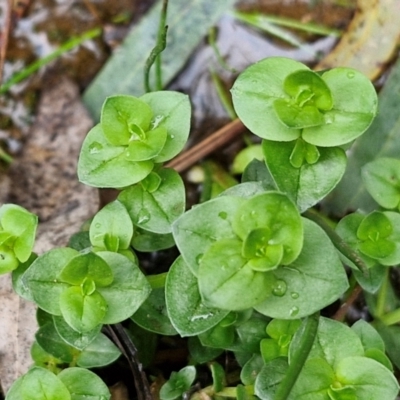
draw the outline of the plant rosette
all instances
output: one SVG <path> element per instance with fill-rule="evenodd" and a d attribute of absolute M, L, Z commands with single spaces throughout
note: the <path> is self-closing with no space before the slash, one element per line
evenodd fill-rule
<path fill-rule="evenodd" d="M 377 95 L 372 83 L 362 74 L 356 70 L 342 67 L 323 72 L 314 72 L 302 63 L 283 57 L 270 57 L 252 65 L 239 75 L 232 88 L 232 95 L 235 111 L 244 124 L 255 134 L 264 139 L 281 142 L 296 141 L 289 159 L 294 167 L 299 167 L 305 163 L 314 164 L 320 158 L 318 146 L 325 147 L 341 146 L 354 140 L 369 127 L 377 112 Z"/>
<path fill-rule="evenodd" d="M 155 165 L 169 160 L 180 152 L 187 140 L 190 128 L 190 103 L 187 96 L 177 92 L 164 91 L 145 94 L 139 98 L 126 95 L 111 96 L 106 99 L 103 105 L 100 123 L 89 132 L 83 143 L 78 163 L 78 177 L 81 182 L 94 187 L 122 188 L 137 183 L 149 175 Z"/>
<path fill-rule="evenodd" d="M 247 199 L 228 195 L 224 195 L 196 207 L 182 215 L 173 225 L 173 232 L 176 243 L 187 266 L 197 281 L 201 299 L 205 306 L 225 310 L 242 310 L 254 307 L 261 313 L 274 318 L 293 319 L 308 315 L 335 300 L 345 291 L 348 285 L 346 276 L 335 249 L 326 234 L 312 222 L 301 218 L 297 208 L 286 195 L 276 192 L 265 192 Z M 183 286 L 179 283 L 173 283 L 180 277 L 171 275 L 168 280 L 168 286 Z M 167 300 L 169 291 L 167 287 Z"/>

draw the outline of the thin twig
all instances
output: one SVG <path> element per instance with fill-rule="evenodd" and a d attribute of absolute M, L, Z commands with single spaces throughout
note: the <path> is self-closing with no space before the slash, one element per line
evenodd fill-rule
<path fill-rule="evenodd" d="M 363 290 L 361 286 L 357 284 L 353 289 L 349 296 L 341 306 L 338 311 L 334 314 L 333 319 L 339 321 L 343 321 L 349 309 L 354 303 L 362 292 Z"/>
<path fill-rule="evenodd" d="M 137 350 L 132 341 L 125 331 L 123 327 L 120 323 L 112 325 L 107 325 L 107 328 L 113 340 L 126 358 L 128 362 L 132 372 L 138 400 L 153 400 L 153 396 L 152 396 L 149 383 L 147 377 L 137 356 Z"/>
<path fill-rule="evenodd" d="M 228 144 L 236 137 L 244 132 L 245 128 L 243 124 L 240 120 L 236 119 L 215 132 L 199 143 L 186 151 L 185 151 L 165 165 L 167 168 L 173 168 L 180 173 L 188 169 L 200 160 L 223 146 Z"/>
<path fill-rule="evenodd" d="M 13 4 L 13 0 L 8 0 L 7 5 L 7 9 L 5 15 L 5 19 L 4 28 L 0 34 L 0 84 L 3 76 L 3 72 L 5 60 L 8 44 L 11 27 L 12 12 Z"/>

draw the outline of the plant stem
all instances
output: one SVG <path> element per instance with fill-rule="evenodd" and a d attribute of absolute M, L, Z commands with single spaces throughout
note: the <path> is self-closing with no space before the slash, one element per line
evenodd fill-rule
<path fill-rule="evenodd" d="M 329 226 L 324 219 L 319 216 L 316 212 L 311 210 L 308 210 L 302 214 L 307 218 L 317 223 L 325 232 L 331 240 L 338 251 L 355 264 L 358 269 L 364 274 L 366 274 L 368 269 L 364 262 L 359 256 L 356 251 L 350 248 L 338 234 Z"/>
<path fill-rule="evenodd" d="M 400 310 L 399 308 L 397 309 L 379 317 L 380 321 L 386 325 L 388 326 L 396 324 L 400 322 Z"/>
<path fill-rule="evenodd" d="M 353 289 L 348 297 L 343 303 L 339 309 L 335 314 L 332 319 L 343 322 L 344 319 L 347 313 L 347 312 L 351 306 L 357 299 L 362 292 L 362 290 L 363 290 L 361 286 L 357 284 Z"/>
<path fill-rule="evenodd" d="M 146 92 L 151 92 L 150 81 L 150 71 L 153 64 L 156 63 L 156 90 L 161 90 L 163 86 L 162 79 L 161 56 L 162 51 L 166 48 L 167 40 L 167 36 L 168 26 L 166 25 L 168 2 L 168 0 L 163 0 L 160 20 L 157 37 L 156 45 L 152 50 L 146 62 L 144 70 L 144 84 Z"/>
<path fill-rule="evenodd" d="M 317 332 L 319 321 L 319 313 L 314 313 L 314 314 L 306 318 L 296 335 L 299 335 L 300 339 L 296 342 L 296 348 L 290 360 L 290 363 L 288 369 L 284 378 L 279 385 L 275 394 L 274 400 L 286 400 L 290 394 L 307 359 L 313 345 Z"/>
<path fill-rule="evenodd" d="M 377 296 L 376 313 L 375 317 L 380 319 L 383 318 L 385 311 L 385 307 L 389 282 L 389 269 L 387 268 L 385 272 L 385 275 L 381 285 L 378 292 Z"/>

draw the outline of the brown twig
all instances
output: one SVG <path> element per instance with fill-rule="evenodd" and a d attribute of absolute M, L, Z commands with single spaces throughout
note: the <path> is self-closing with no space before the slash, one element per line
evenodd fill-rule
<path fill-rule="evenodd" d="M 12 23 L 11 24 L 12 16 L 13 4 L 13 0 L 8 0 L 7 5 L 6 4 L 7 9 L 5 13 L 5 20 L 4 27 L 0 34 L 0 84 L 2 80 L 5 60 L 8 44 L 11 27 Z"/>
<path fill-rule="evenodd" d="M 341 306 L 338 311 L 334 314 L 333 319 L 339 321 L 343 321 L 349 309 L 354 303 L 358 298 L 362 291 L 363 290 L 361 286 L 357 284 L 353 289 L 349 296 Z"/>
<path fill-rule="evenodd" d="M 230 142 L 240 134 L 244 132 L 245 128 L 243 124 L 240 120 L 236 119 L 215 132 L 199 143 L 191 148 L 185 151 L 165 165 L 166 167 L 175 169 L 176 171 L 180 173 L 192 166 L 200 160 L 216 150 Z"/>

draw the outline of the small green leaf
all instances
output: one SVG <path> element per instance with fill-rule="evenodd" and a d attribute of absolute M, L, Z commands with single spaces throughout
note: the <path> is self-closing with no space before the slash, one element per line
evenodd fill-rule
<path fill-rule="evenodd" d="M 162 127 L 159 127 L 144 133 L 143 133 L 142 137 L 138 137 L 138 138 L 130 141 L 127 149 L 125 153 L 125 157 L 130 161 L 141 161 L 150 160 L 156 157 L 161 151 L 165 144 L 167 137 L 167 133 L 166 129 Z"/>
<path fill-rule="evenodd" d="M 171 322 L 167 312 L 164 287 L 161 288 L 153 289 L 149 296 L 141 306 L 131 317 L 131 318 L 136 324 L 149 331 L 168 336 L 169 335 L 176 335 L 177 332 Z"/>
<path fill-rule="evenodd" d="M 375 348 L 384 352 L 385 348 L 384 342 L 382 338 L 372 325 L 365 321 L 361 319 L 354 323 L 351 328 L 359 337 L 362 343 L 365 350 L 367 350 L 371 348 Z"/>
<path fill-rule="evenodd" d="M 301 130 L 287 127 L 280 120 L 274 108 L 274 104 L 276 100 L 286 99 L 290 98 L 284 90 L 284 82 L 287 76 L 295 71 L 304 70 L 309 71 L 308 67 L 301 63 L 287 58 L 279 57 L 270 57 L 252 65 L 239 75 L 232 88 L 232 97 L 235 110 L 239 117 L 251 132 L 265 139 L 281 141 L 292 141 L 300 137 Z"/>
<path fill-rule="evenodd" d="M 302 136 L 305 141 L 314 145 L 326 147 L 339 146 L 350 142 L 361 135 L 371 124 L 377 112 L 377 95 L 374 87 L 368 78 L 358 71 L 350 68 L 341 67 L 334 68 L 322 74 L 322 78 L 329 88 L 333 99 L 333 108 L 324 113 L 325 124 L 303 129 Z"/>
<path fill-rule="evenodd" d="M 23 284 L 27 286 L 36 304 L 45 311 L 53 315 L 61 315 L 61 311 L 59 305 L 59 299 L 62 292 L 67 289 L 69 285 L 63 282 L 59 279 L 59 274 L 68 263 L 75 257 L 79 255 L 77 251 L 70 248 L 61 248 L 51 250 L 38 257 L 32 264 L 22 277 Z"/>
<path fill-rule="evenodd" d="M 71 363 L 73 360 L 77 352 L 73 347 L 64 341 L 62 337 L 58 333 L 53 322 L 49 322 L 40 327 L 40 329 L 36 332 L 35 337 L 37 342 L 40 347 L 49 354 L 59 359 L 64 363 Z"/>
<path fill-rule="evenodd" d="M 267 241 L 268 245 L 283 245 L 282 264 L 286 265 L 295 260 L 300 253 L 303 241 L 302 224 L 300 216 L 296 207 L 286 195 L 276 192 L 266 192 L 255 196 L 244 203 L 238 210 L 234 217 L 232 227 L 235 233 L 244 241 L 251 231 L 262 228 L 270 231 L 264 241 Z"/>
<path fill-rule="evenodd" d="M 105 300 L 108 307 L 107 312 L 103 319 L 102 323 L 112 324 L 117 323 L 129 318 L 141 305 L 150 294 L 151 288 L 147 280 L 136 264 L 130 259 L 118 253 L 106 252 L 98 252 L 97 254 L 108 264 L 112 271 L 114 278 L 113 282 L 108 287 L 98 287 L 97 290 Z"/>
<path fill-rule="evenodd" d="M 361 172 L 362 180 L 366 188 L 375 201 L 381 206 L 388 209 L 400 208 L 400 160 L 393 158 L 387 158 L 381 157 L 363 166 Z"/>
<path fill-rule="evenodd" d="M 170 266 L 165 285 L 165 291 L 167 310 L 172 323 L 181 336 L 188 336 L 197 335 L 211 328 L 220 322 L 228 313 L 228 311 L 208 307 L 202 302 L 198 287 L 197 279 L 190 270 L 181 256 Z"/>
<path fill-rule="evenodd" d="M 163 234 L 170 233 L 172 228 L 171 225 L 184 211 L 185 207 L 185 194 L 184 185 L 182 179 L 177 172 L 171 169 L 161 169 L 157 175 L 162 179 L 156 191 L 148 191 L 145 186 L 139 184 L 126 189 L 119 195 L 118 200 L 125 206 L 134 225 L 148 231 Z"/>
<path fill-rule="evenodd" d="M 207 306 L 220 308 L 227 310 L 243 310 L 254 306 L 264 300 L 272 294 L 272 289 L 275 282 L 274 276 L 270 273 L 256 271 L 252 269 L 248 259 L 243 258 L 241 252 L 242 242 L 236 239 L 221 239 L 210 246 L 200 261 L 200 267 L 198 272 L 199 288 L 203 300 Z M 236 294 L 241 292 L 241 297 Z"/>
<path fill-rule="evenodd" d="M 301 253 L 295 261 L 287 266 L 281 266 L 272 272 L 276 283 L 272 287 L 272 295 L 253 307 L 259 312 L 269 317 L 281 319 L 297 319 L 311 314 L 330 304 L 340 297 L 348 287 L 348 283 L 346 275 L 335 248 L 325 232 L 317 225 L 307 219 L 303 219 L 304 231 L 304 242 Z"/>
<path fill-rule="evenodd" d="M 117 360 L 121 354 L 120 350 L 116 346 L 108 337 L 101 333 L 100 333 L 84 348 L 77 358 L 77 366 L 85 368 L 93 368 L 105 366 L 110 364 Z"/>
<path fill-rule="evenodd" d="M 102 287 L 109 286 L 113 280 L 113 274 L 111 269 L 103 259 L 96 254 L 91 252 L 92 253 L 80 254 L 75 257 L 64 267 L 59 275 L 59 280 L 72 285 L 80 285 L 84 283 L 85 279 L 90 278 L 97 286 Z"/>
<path fill-rule="evenodd" d="M 255 383 L 255 393 L 259 398 L 269 400 L 273 400 L 275 397 L 276 390 L 279 385 L 285 376 L 288 368 L 288 363 L 287 358 L 280 357 L 273 360 L 265 364 L 257 376 Z"/>
<path fill-rule="evenodd" d="M 200 261 L 206 251 L 216 240 L 224 238 L 234 238 L 235 234 L 232 231 L 232 221 L 236 211 L 245 200 L 241 198 L 226 195 L 219 197 L 199 205 L 184 213 L 173 225 L 173 234 L 177 245 L 181 253 L 183 258 L 194 275 L 197 275 Z"/>
<path fill-rule="evenodd" d="M 98 325 L 92 330 L 85 332 L 79 332 L 71 328 L 62 317 L 57 316 L 53 316 L 53 320 L 54 326 L 58 334 L 63 340 L 65 342 L 71 346 L 81 351 L 90 345 L 91 342 L 95 340 L 100 333 L 102 325 Z"/>
<path fill-rule="evenodd" d="M 63 317 L 72 328 L 79 332 L 86 332 L 95 329 L 98 325 L 102 323 L 107 311 L 107 305 L 106 301 L 100 293 L 96 291 L 89 295 L 84 294 L 81 287 L 74 286 L 65 290 L 60 297 L 60 308 Z"/>
<path fill-rule="evenodd" d="M 133 226 L 130 220 L 128 212 L 122 203 L 116 200 L 103 207 L 94 217 L 90 226 L 90 241 L 93 246 L 112 251 L 112 249 L 107 248 L 106 244 L 109 242 L 110 238 L 116 238 L 118 243 L 116 252 L 120 249 L 129 249 L 133 234 Z"/>
<path fill-rule="evenodd" d="M 153 169 L 154 163 L 150 160 L 134 162 L 129 160 L 126 156 L 126 145 L 115 146 L 109 143 L 104 134 L 101 125 L 99 124 L 90 130 L 82 145 L 78 163 L 78 177 L 81 182 L 90 186 L 99 187 L 120 188 L 129 186 L 138 182 L 145 178 Z"/>
<path fill-rule="evenodd" d="M 33 367 L 24 375 L 16 380 L 8 392 L 6 398 L 6 400 L 71 400 L 72 399 L 70 393 L 67 388 L 59 378 L 48 370 L 40 367 Z"/>
<path fill-rule="evenodd" d="M 187 366 L 182 369 L 178 372 L 172 372 L 170 377 L 168 381 L 161 387 L 160 394 L 160 400 L 174 400 L 181 397 L 185 392 L 189 390 L 196 377 L 196 368 L 193 366 Z"/>
<path fill-rule="evenodd" d="M 288 143 L 268 141 L 264 140 L 262 145 L 267 166 L 279 190 L 287 194 L 297 205 L 301 213 L 316 204 L 330 193 L 339 182 L 345 172 L 346 166 L 346 154 L 342 149 L 337 147 L 329 148 L 317 148 L 303 141 L 287 142 Z"/>
<path fill-rule="evenodd" d="M 72 396 L 73 400 L 84 400 L 88 399 L 99 400 L 108 400 L 112 397 L 107 386 L 100 377 L 93 372 L 83 368 L 73 367 L 75 368 L 68 368 L 62 371 L 58 376 L 61 381 L 65 385 Z"/>
<path fill-rule="evenodd" d="M 32 253 L 38 221 L 38 217 L 19 206 L 12 204 L 3 204 L 0 208 L 0 226 L 2 231 L 0 234 L 5 235 L 10 239 L 12 238 L 12 244 L 7 244 L 7 240 L 4 244 L 8 246 L 10 245 L 17 259 L 21 262 L 26 262 Z M 3 244 L 3 239 L 0 243 Z"/>
<path fill-rule="evenodd" d="M 178 92 L 168 91 L 161 91 L 144 94 L 140 99 L 150 106 L 154 114 L 151 124 L 153 129 L 160 128 L 166 131 L 167 135 L 165 140 L 165 144 L 154 160 L 155 163 L 161 163 L 170 160 L 180 152 L 186 144 L 190 129 L 191 107 L 188 96 Z"/>
<path fill-rule="evenodd" d="M 124 95 L 110 96 L 103 103 L 101 118 L 101 124 L 105 137 L 111 144 L 116 146 L 127 145 L 132 138 L 137 136 L 139 130 L 146 132 L 149 128 L 153 113 L 150 107 L 144 102 L 136 97 Z"/>

